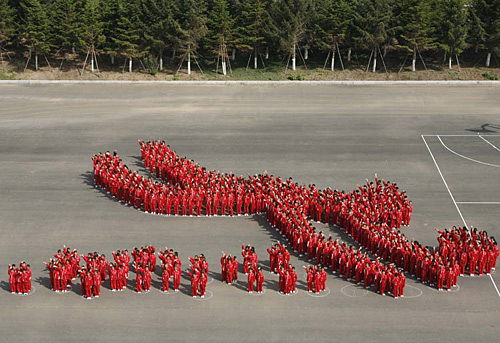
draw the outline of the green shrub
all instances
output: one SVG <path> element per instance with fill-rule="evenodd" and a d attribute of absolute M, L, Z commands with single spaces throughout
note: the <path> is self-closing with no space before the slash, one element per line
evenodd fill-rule
<path fill-rule="evenodd" d="M 293 74 L 291 74 L 287 76 L 288 80 L 292 80 L 293 81 L 297 80 L 299 81 L 304 80 L 304 77 L 301 75 Z"/>
<path fill-rule="evenodd" d="M 498 77 L 488 72 L 486 72 L 481 75 L 488 80 L 498 80 Z"/>

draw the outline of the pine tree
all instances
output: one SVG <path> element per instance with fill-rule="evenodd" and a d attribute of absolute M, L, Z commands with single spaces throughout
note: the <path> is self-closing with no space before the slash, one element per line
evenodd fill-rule
<path fill-rule="evenodd" d="M 325 67 L 330 56 L 331 58 L 331 70 L 333 71 L 335 67 L 335 57 L 337 53 L 340 56 L 339 46 L 347 34 L 352 21 L 352 8 L 350 4 L 347 0 L 322 0 L 317 7 L 317 12 L 318 14 L 315 29 L 316 43 L 319 48 L 324 51 L 328 51 L 328 55 L 325 62 Z M 343 68 L 343 63 L 341 59 L 342 66 Z"/>
<path fill-rule="evenodd" d="M 397 47 L 412 53 L 412 71 L 416 71 L 416 66 L 417 54 L 425 50 L 432 49 L 437 46 L 436 40 L 434 34 L 435 30 L 432 24 L 431 3 L 429 0 L 402 0 L 396 5 L 397 17 L 397 31 L 399 31 Z"/>
<path fill-rule="evenodd" d="M 273 11 L 276 23 L 280 30 L 279 35 L 280 37 L 279 42 L 281 50 L 289 55 L 287 66 L 291 56 L 292 64 L 292 70 L 296 70 L 296 58 L 297 52 L 307 33 L 310 28 L 311 19 L 314 15 L 313 4 L 313 0 L 278 0 L 273 3 Z"/>
<path fill-rule="evenodd" d="M 51 35 L 50 37 L 51 45 L 55 47 L 64 54 L 67 59 L 69 51 L 73 51 L 76 49 L 80 49 L 83 44 L 80 27 L 79 8 L 82 4 L 82 1 L 68 0 L 55 0 L 48 6 L 48 11 L 51 28 Z"/>
<path fill-rule="evenodd" d="M 139 0 L 114 0 L 111 10 L 111 14 L 114 20 L 116 20 L 116 25 L 108 37 L 111 43 L 110 48 L 111 53 L 116 55 L 125 57 L 129 64 L 128 70 L 132 73 L 132 62 L 134 58 L 138 58 L 145 54 L 147 51 L 141 48 L 141 44 L 143 41 L 141 36 L 142 30 L 142 26 L 139 15 L 140 15 L 140 5 Z"/>
<path fill-rule="evenodd" d="M 370 61 L 373 58 L 373 72 L 376 72 L 377 62 L 377 54 L 380 54 L 380 45 L 388 41 L 388 37 L 393 29 L 390 24 L 391 22 L 392 9 L 390 0 L 360 0 L 356 4 L 353 27 L 355 28 L 356 32 L 354 39 L 360 46 L 371 50 L 370 60 L 369 60 L 368 67 L 370 65 Z"/>
<path fill-rule="evenodd" d="M 491 55 L 494 54 L 500 54 L 500 0 L 473 0 L 472 6 L 474 10 L 475 16 L 478 20 L 480 26 L 479 30 L 481 33 L 479 38 L 481 41 L 481 46 L 487 50 L 486 67 L 490 67 Z"/>
<path fill-rule="evenodd" d="M 15 22 L 15 10 L 9 5 L 8 0 L 0 0 L 0 62 L 3 58 L 3 54 L 7 51 L 7 48 L 10 44 L 15 35 L 15 30 L 14 26 Z"/>
<path fill-rule="evenodd" d="M 253 54 L 254 60 L 254 69 L 257 69 L 258 65 L 258 57 L 261 53 L 261 49 L 268 44 L 269 39 L 272 35 L 272 33 L 277 31 L 277 30 L 268 11 L 269 1 L 267 0 L 250 0 L 242 2 L 237 32 L 236 48 L 250 54 L 249 61 Z"/>
<path fill-rule="evenodd" d="M 177 39 L 177 44 L 179 48 L 179 51 L 182 55 L 183 62 L 187 57 L 188 74 L 191 74 L 191 55 L 198 50 L 201 41 L 207 33 L 207 28 L 206 3 L 202 0 L 180 0 L 179 32 Z"/>
<path fill-rule="evenodd" d="M 159 60 L 159 69 L 163 70 L 163 59 L 164 51 L 169 48 L 173 48 L 175 43 L 175 37 L 178 27 L 175 16 L 177 14 L 176 5 L 174 0 L 142 0 L 142 18 L 145 42 L 150 47 L 155 61 L 157 56 Z"/>
<path fill-rule="evenodd" d="M 19 27 L 24 45 L 28 47 L 30 51 L 26 68 L 33 52 L 35 55 L 35 70 L 38 70 L 38 54 L 42 54 L 46 55 L 51 49 L 50 42 L 50 23 L 45 8 L 43 8 L 39 0 L 20 0 L 20 15 L 21 19 L 19 25 Z"/>
<path fill-rule="evenodd" d="M 217 72 L 220 60 L 222 67 L 222 71 L 225 76 L 226 74 L 226 70 L 229 57 L 227 53 L 227 46 L 233 44 L 234 34 L 234 25 L 235 21 L 231 15 L 226 0 L 211 0 L 210 9 L 208 15 L 208 19 L 207 24 L 208 34 L 206 38 L 206 44 L 209 52 L 217 57 L 217 61 L 216 72 Z"/>
<path fill-rule="evenodd" d="M 468 11 L 466 5 L 468 0 L 442 0 L 438 9 L 440 19 L 439 24 L 441 36 L 439 43 L 448 56 L 448 60 L 449 70 L 452 66 L 452 58 L 456 57 L 458 63 L 458 57 L 466 47 L 467 25 L 467 21 Z"/>
<path fill-rule="evenodd" d="M 94 62 L 97 63 L 96 49 L 104 43 L 106 39 L 103 33 L 104 29 L 103 17 L 105 12 L 103 6 L 103 2 L 100 0 L 83 0 L 82 6 L 80 7 L 79 18 L 80 16 L 81 25 L 79 25 L 79 37 L 81 37 L 81 42 L 80 47 L 85 54 L 86 52 L 86 57 L 83 69 L 90 54 L 91 71 L 94 72 Z"/>

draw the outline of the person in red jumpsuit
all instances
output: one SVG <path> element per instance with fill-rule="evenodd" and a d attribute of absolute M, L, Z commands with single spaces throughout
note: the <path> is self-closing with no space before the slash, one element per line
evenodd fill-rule
<path fill-rule="evenodd" d="M 169 268 L 165 265 L 163 265 L 162 268 L 162 291 L 164 292 L 168 292 L 169 290 L 169 281 L 171 276 L 170 273 Z"/>
<path fill-rule="evenodd" d="M 14 264 L 8 266 L 9 284 L 10 282 L 11 293 L 13 294 L 17 293 L 16 280 L 17 275 L 19 272 L 19 271 Z"/>
<path fill-rule="evenodd" d="M 198 290 L 200 278 L 200 274 L 199 270 L 195 268 L 192 273 L 190 270 L 188 273 L 191 278 L 191 283 L 192 297 L 195 298 L 196 298 L 198 294 Z"/>
<path fill-rule="evenodd" d="M 85 297 L 88 299 L 86 300 L 91 300 L 92 295 L 93 279 L 92 274 L 90 271 L 86 274 L 85 279 Z"/>
<path fill-rule="evenodd" d="M 205 297 L 206 288 L 207 284 L 208 277 L 206 271 L 204 270 L 201 271 L 200 280 L 200 297 L 203 298 Z"/>
<path fill-rule="evenodd" d="M 118 290 L 118 272 L 117 267 L 115 263 L 111 263 L 109 268 L 110 282 L 111 289 L 114 293 L 115 292 Z"/>
<path fill-rule="evenodd" d="M 314 281 L 314 288 L 315 294 L 320 294 L 321 289 L 322 285 L 322 281 L 323 277 L 322 278 L 321 272 L 318 267 L 318 269 L 315 270 Z"/>
<path fill-rule="evenodd" d="M 447 291 L 451 291 L 451 289 L 453 285 L 454 275 L 454 271 L 452 267 L 450 266 L 446 272 L 446 277 L 445 275 L 446 281 L 446 287 Z"/>
<path fill-rule="evenodd" d="M 100 294 L 100 290 L 102 281 L 100 272 L 96 269 L 93 278 L 93 292 L 96 298 L 99 298 Z"/>
<path fill-rule="evenodd" d="M 137 270 L 136 268 L 137 273 L 136 280 L 136 292 L 138 293 L 142 293 L 142 292 L 144 277 L 143 271 L 141 269 Z"/>
<path fill-rule="evenodd" d="M 252 294 L 253 292 L 254 285 L 255 281 L 255 274 L 252 268 L 251 267 L 248 271 L 248 282 L 247 286 L 248 290 L 248 293 Z"/>
<path fill-rule="evenodd" d="M 256 286 L 257 293 L 258 293 L 262 294 L 263 292 L 264 274 L 260 266 L 257 270 L 256 281 L 257 281 Z"/>
<path fill-rule="evenodd" d="M 292 280 L 292 286 L 291 291 L 292 293 L 296 293 L 296 283 L 298 279 L 298 278 L 297 274 L 295 270 L 295 267 L 292 267 L 290 274 L 291 274 Z"/>
<path fill-rule="evenodd" d="M 144 282 L 143 280 L 144 288 L 145 292 L 150 292 L 152 279 L 152 275 L 150 270 L 149 267 L 146 266 L 145 270 L 144 271 Z"/>
<path fill-rule="evenodd" d="M 382 270 L 380 277 L 380 294 L 384 296 L 385 296 L 386 285 L 388 280 L 388 277 L 385 271 L 386 270 Z"/>
<path fill-rule="evenodd" d="M 313 268 L 308 268 L 305 266 L 302 267 L 306 270 L 307 276 L 307 282 L 308 292 L 310 292 L 310 294 L 313 290 L 314 277 L 314 273 L 312 269 Z"/>
<path fill-rule="evenodd" d="M 181 266 L 176 262 L 174 264 L 173 278 L 174 284 L 174 292 L 179 292 L 180 281 L 182 272 L 181 270 Z"/>

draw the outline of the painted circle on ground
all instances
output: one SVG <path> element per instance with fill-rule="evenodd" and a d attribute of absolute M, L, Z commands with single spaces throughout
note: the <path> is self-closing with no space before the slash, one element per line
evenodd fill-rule
<path fill-rule="evenodd" d="M 143 290 L 141 293 L 139 293 L 135 290 L 133 290 L 133 293 L 139 295 L 145 295 L 149 293 L 151 293 Z"/>
<path fill-rule="evenodd" d="M 438 289 L 433 286 L 434 287 L 431 287 L 432 290 L 436 292 L 450 293 L 454 293 L 459 291 L 460 289 L 460 287 L 457 283 L 457 287 L 452 287 L 450 291 L 448 292 L 445 287 L 443 290 L 444 291 L 439 291 Z"/>
<path fill-rule="evenodd" d="M 170 291 L 164 292 L 163 290 L 159 289 L 158 291 L 163 294 L 166 295 L 178 294 L 181 292 L 175 292 L 174 290 L 170 289 L 168 290 Z"/>
<path fill-rule="evenodd" d="M 33 294 L 34 292 L 35 294 L 36 289 L 32 284 L 30 292 L 27 294 L 22 294 L 16 293 L 12 294 L 11 292 L 12 295 L 21 296 L 28 296 Z"/>
<path fill-rule="evenodd" d="M 369 291 L 360 285 L 350 284 L 341 288 L 341 293 L 349 297 L 362 297 L 367 295 Z"/>
<path fill-rule="evenodd" d="M 253 293 L 249 293 L 247 290 L 247 294 L 251 296 L 261 296 L 265 294 L 266 292 L 266 287 L 263 286 L 263 293 L 257 293 L 255 290 Z"/>
<path fill-rule="evenodd" d="M 207 284 L 212 284 L 210 283 L 214 282 L 214 278 L 209 276 L 207 278 Z"/>
<path fill-rule="evenodd" d="M 283 293 L 280 293 L 278 290 L 277 293 L 281 296 L 293 296 L 298 294 L 298 288 L 295 293 L 290 293 L 287 295 Z"/>
<path fill-rule="evenodd" d="M 212 298 L 213 298 L 213 292 L 209 290 L 206 290 L 205 294 L 205 298 L 202 298 L 198 296 L 199 297 L 194 298 L 192 297 L 193 300 L 202 301 L 208 300 Z"/>
<path fill-rule="evenodd" d="M 416 287 L 409 285 L 405 285 L 404 290 L 404 298 L 415 298 L 420 296 L 423 294 L 422 290 L 417 287 Z"/>
<path fill-rule="evenodd" d="M 327 286 L 324 292 L 320 292 L 320 294 L 315 294 L 311 292 L 306 292 L 309 296 L 314 297 L 320 298 L 328 296 L 330 294 L 330 290 Z"/>

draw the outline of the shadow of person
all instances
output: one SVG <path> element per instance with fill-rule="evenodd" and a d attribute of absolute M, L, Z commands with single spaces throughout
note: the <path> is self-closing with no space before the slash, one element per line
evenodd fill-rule
<path fill-rule="evenodd" d="M 476 129 L 464 129 L 467 131 L 477 133 L 497 133 L 500 129 L 500 125 L 492 124 L 488 124 L 488 123 L 480 126 L 480 128 Z"/>
<path fill-rule="evenodd" d="M 238 289 L 242 290 L 246 292 L 248 291 L 248 283 L 247 281 L 239 280 L 232 283 L 232 285 Z"/>
<path fill-rule="evenodd" d="M 0 281 L 0 287 L 1 289 L 10 293 L 11 293 L 11 288 L 10 283 L 9 283 L 5 281 Z"/>
<path fill-rule="evenodd" d="M 215 280 L 219 280 L 219 282 L 222 278 L 222 274 L 214 271 L 209 271 L 208 276 L 212 277 Z"/>
<path fill-rule="evenodd" d="M 279 290 L 279 281 L 274 280 L 270 279 L 264 281 L 264 285 L 267 289 L 276 291 L 277 293 Z"/>
<path fill-rule="evenodd" d="M 42 276 L 35 279 L 34 280 L 37 284 L 41 285 L 46 288 L 50 290 L 52 290 L 52 286 L 49 277 Z"/>

